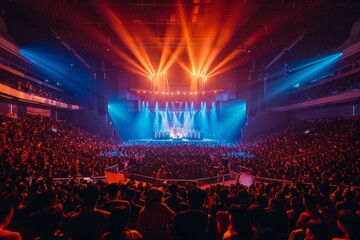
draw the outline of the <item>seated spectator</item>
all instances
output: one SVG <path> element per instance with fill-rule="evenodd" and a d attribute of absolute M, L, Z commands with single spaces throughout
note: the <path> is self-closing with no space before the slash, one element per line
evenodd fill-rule
<path fill-rule="evenodd" d="M 306 235 L 306 236 L 305 240 L 330 240 L 329 232 L 329 228 L 319 219 L 312 219 L 307 222 Z"/>
<path fill-rule="evenodd" d="M 239 202 L 239 205 L 246 208 L 249 208 L 251 204 L 250 199 L 251 196 L 250 195 L 248 191 L 244 189 L 243 189 L 239 191 L 237 195 L 237 198 Z"/>
<path fill-rule="evenodd" d="M 305 209 L 302 203 L 302 199 L 299 197 L 295 197 L 291 199 L 290 204 L 291 209 L 286 212 L 288 216 L 289 220 L 289 230 L 291 231 L 296 229 L 297 227 L 296 225 L 298 220 L 301 213 L 305 211 Z"/>
<path fill-rule="evenodd" d="M 38 223 L 42 223 L 37 230 L 38 230 L 39 236 L 35 239 L 38 240 L 66 240 L 67 238 L 63 232 L 59 229 L 62 223 L 63 219 L 63 213 L 61 209 L 56 207 L 49 209 L 45 212 L 43 214 L 43 218 L 41 222 Z"/>
<path fill-rule="evenodd" d="M 127 208 L 130 213 L 131 211 L 130 205 L 128 201 L 120 200 L 120 190 L 118 184 L 114 183 L 112 183 L 107 187 L 107 191 L 109 199 L 108 201 L 98 207 L 99 209 L 110 212 L 112 208 L 119 206 L 119 205 L 123 205 Z"/>
<path fill-rule="evenodd" d="M 304 212 L 299 218 L 296 224 L 297 229 L 294 229 L 290 234 L 288 240 L 301 240 L 305 239 L 306 235 L 306 225 L 309 220 L 312 219 L 311 215 L 308 213 Z"/>
<path fill-rule="evenodd" d="M 270 208 L 266 210 L 269 217 L 269 225 L 275 236 L 278 235 L 283 235 L 287 234 L 289 221 L 287 214 L 286 213 L 284 200 L 276 198 L 271 198 L 269 204 Z"/>
<path fill-rule="evenodd" d="M 12 218 L 14 209 L 14 206 L 11 199 L 4 197 L 3 196 L 0 200 L 0 239 L 7 240 L 20 240 L 22 239 L 20 233 L 11 231 L 5 229 L 9 224 Z"/>
<path fill-rule="evenodd" d="M 127 228 L 127 226 L 129 222 L 129 215 L 130 215 L 128 210 L 125 205 L 121 205 L 114 207 L 111 211 L 111 213 L 109 219 L 109 231 L 102 236 L 101 235 L 101 240 L 133 240 L 142 239 L 142 237 L 138 231 Z"/>
<path fill-rule="evenodd" d="M 354 214 L 354 213 L 349 210 L 340 210 L 337 214 L 337 222 L 339 229 L 343 232 L 344 236 L 340 238 L 333 238 L 333 240 L 351 240 L 360 239 L 360 231 L 359 227 L 360 225 L 360 221 L 359 216 Z"/>
<path fill-rule="evenodd" d="M 99 237 L 105 233 L 108 227 L 108 220 L 110 213 L 106 211 L 100 210 L 97 209 L 97 203 L 100 197 L 100 193 L 97 187 L 91 185 L 84 188 L 80 193 L 80 198 L 82 201 L 83 206 L 83 210 L 79 213 L 71 217 L 68 224 L 68 228 L 67 233 L 72 240 L 81 239 L 99 239 Z"/>
<path fill-rule="evenodd" d="M 179 187 L 177 184 L 171 184 L 169 188 L 170 196 L 165 199 L 164 202 L 165 204 L 169 206 L 169 208 L 176 212 L 180 203 L 184 201 L 184 199 L 178 195 L 178 191 Z"/>
<path fill-rule="evenodd" d="M 346 188 L 342 193 L 341 198 L 342 196 L 343 201 L 340 201 L 336 203 L 335 208 L 338 210 L 342 210 L 347 209 L 352 211 L 355 212 L 359 209 L 359 205 L 355 202 L 355 196 L 354 192 L 349 189 L 351 188 Z"/>
<path fill-rule="evenodd" d="M 191 188 L 188 193 L 188 201 L 190 208 L 188 211 L 182 212 L 177 213 L 174 219 L 172 227 L 172 233 L 173 239 L 178 240 L 184 240 L 207 239 L 217 239 L 217 228 L 216 223 L 213 217 L 209 214 L 207 214 L 201 210 L 205 200 L 205 195 L 203 191 L 199 188 Z"/>
<path fill-rule="evenodd" d="M 251 224 L 253 231 L 254 229 L 255 239 L 260 240 L 272 240 L 275 238 L 273 233 L 269 226 L 269 219 L 267 215 L 267 214 L 263 208 L 255 205 L 253 205 L 248 209 Z"/>
<path fill-rule="evenodd" d="M 222 237 L 224 234 L 228 229 L 230 223 L 229 219 L 229 215 L 228 211 L 217 211 L 215 220 L 216 219 L 218 235 L 218 238 L 222 238 Z"/>
<path fill-rule="evenodd" d="M 57 195 L 55 191 L 51 190 L 47 190 L 42 192 L 40 196 L 41 200 L 41 210 L 29 216 L 28 221 L 28 226 L 36 235 L 40 237 L 39 239 L 54 239 L 55 231 L 58 230 L 63 219 L 63 212 L 61 206 L 57 205 Z"/>
<path fill-rule="evenodd" d="M 167 205 L 163 203 L 163 192 L 161 188 L 152 187 L 146 192 L 145 201 L 145 206 L 140 210 L 137 221 L 137 228 L 140 233 L 143 233 L 147 231 L 168 231 L 170 228 L 170 221 L 172 221 L 175 215 L 174 211 L 171 210 Z"/>
<path fill-rule="evenodd" d="M 210 213 L 212 216 L 216 216 L 217 212 L 220 211 L 225 211 L 227 210 L 226 205 L 226 200 L 228 193 L 229 195 L 229 190 L 224 188 L 219 191 L 219 202 L 217 203 L 213 203 L 210 208 Z"/>
<path fill-rule="evenodd" d="M 131 211 L 130 214 L 130 222 L 129 224 L 131 228 L 136 228 L 136 226 L 138 215 L 140 211 L 142 208 L 143 207 L 139 205 L 134 202 L 134 201 L 136 194 L 136 190 L 132 187 L 131 187 L 125 191 L 125 200 L 129 202 Z"/>
<path fill-rule="evenodd" d="M 225 240 L 250 240 L 254 238 L 254 232 L 251 227 L 250 220 L 247 209 L 238 205 L 232 205 L 229 210 L 230 220 L 230 224 L 229 228 L 225 233 L 222 239 Z"/>
<path fill-rule="evenodd" d="M 321 213 L 318 210 L 316 206 L 316 200 L 314 196 L 310 195 L 304 195 L 303 199 L 303 203 L 306 210 L 305 212 L 311 216 L 312 218 L 321 219 L 322 217 Z M 304 212 L 300 214 L 300 217 L 303 217 L 301 216 Z"/>

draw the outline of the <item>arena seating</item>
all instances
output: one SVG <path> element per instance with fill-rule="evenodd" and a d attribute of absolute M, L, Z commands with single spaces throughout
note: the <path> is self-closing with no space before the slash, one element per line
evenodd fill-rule
<path fill-rule="evenodd" d="M 46 85 L 46 83 L 42 84 L 35 82 L 19 76 L 7 71 L 0 68 L 0 83 L 6 85 L 19 91 L 33 94 L 42 97 L 55 100 L 62 102 L 69 103 L 77 103 L 74 97 L 67 93 L 57 87 L 52 88 Z"/>
<path fill-rule="evenodd" d="M 312 87 L 309 85 L 304 89 L 300 89 L 296 92 L 284 98 L 278 105 L 285 105 L 294 104 L 300 102 L 309 101 L 315 99 L 342 93 L 353 91 L 360 91 L 360 72 L 344 77 L 341 77 L 332 81 L 319 85 Z"/>
<path fill-rule="evenodd" d="M 294 234 L 305 234 L 306 227 L 311 229 L 311 224 L 318 224 L 323 230 L 326 239 L 343 236 L 348 233 L 337 227 L 336 220 L 350 219 L 355 224 L 359 219 L 359 192 L 348 185 L 359 185 L 360 129 L 359 119 L 324 118 L 307 121 L 298 121 L 249 140 L 232 144 L 202 143 L 183 144 L 179 149 L 179 143 L 169 144 L 162 143 L 148 144 L 137 142 L 119 144 L 115 139 L 104 138 L 66 122 L 55 122 L 46 116 L 26 115 L 14 119 L 1 115 L 1 133 L 0 164 L 1 178 L 0 182 L 1 202 L 4 206 L 11 200 L 14 205 L 14 214 L 8 228 L 21 234 L 23 239 L 44 238 L 49 235 L 53 238 L 67 239 L 75 234 L 67 228 L 67 221 L 80 235 L 85 231 L 81 224 L 70 223 L 90 210 L 107 218 L 110 214 L 105 211 L 100 212 L 95 208 L 109 201 L 116 206 L 130 206 L 131 219 L 122 231 L 130 231 L 126 226 L 138 227 L 136 220 L 140 209 L 145 210 L 151 184 L 137 184 L 133 181 L 110 184 L 103 182 L 95 183 L 96 188 L 91 188 L 92 184 L 76 177 L 101 175 L 106 167 L 126 161 L 140 153 L 146 156 L 139 162 L 135 162 L 135 171 L 144 174 L 158 174 L 165 178 L 201 176 L 215 174 L 209 155 L 214 153 L 218 158 L 229 152 L 240 151 L 250 153 L 245 156 L 226 154 L 230 157 L 229 162 L 235 166 L 241 164 L 253 169 L 255 175 L 264 177 L 291 180 L 291 184 L 283 184 L 279 182 L 266 183 L 258 182 L 248 188 L 238 183 L 227 186 L 219 184 L 213 185 L 202 191 L 204 199 L 202 210 L 204 214 L 209 213 L 219 226 L 217 234 L 210 235 L 210 239 L 221 239 L 229 223 L 223 220 L 230 214 L 245 214 L 249 216 L 247 224 L 252 227 L 248 233 L 250 237 L 265 234 L 272 239 L 285 239 Z M 189 182 L 184 186 L 177 186 L 176 190 L 165 182 L 160 187 L 161 196 L 168 200 L 171 195 L 178 196 L 176 208 L 171 204 L 176 215 L 181 210 L 189 209 L 188 194 L 192 188 L 197 187 L 197 182 Z M 50 179 L 57 176 L 72 177 L 68 182 L 56 184 Z M 97 233 L 106 235 L 117 234 L 104 225 Z M 157 210 L 151 215 L 151 219 L 161 222 L 161 211 Z M 358 230 L 349 226 L 349 235 L 358 236 Z M 99 201 L 87 206 L 87 199 L 97 199 L 99 195 Z M 158 232 L 170 231 L 159 226 L 153 231 Z M 339 185 L 335 190 L 331 190 L 330 183 Z M 143 230 L 139 229 L 130 234 L 141 234 Z M 118 152 L 123 154 L 100 154 L 107 152 Z M 172 237 L 176 238 L 178 233 L 172 232 Z M 303 182 L 312 182 L 311 186 Z M 149 230 L 143 233 L 148 236 Z"/>

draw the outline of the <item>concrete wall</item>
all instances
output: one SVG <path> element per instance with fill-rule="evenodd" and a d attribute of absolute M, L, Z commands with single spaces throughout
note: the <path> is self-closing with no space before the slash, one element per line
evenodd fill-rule
<path fill-rule="evenodd" d="M 283 112 L 279 113 L 275 112 L 266 111 L 264 112 L 260 112 L 254 117 L 248 117 L 248 121 L 247 126 L 244 127 L 242 131 L 242 138 L 244 139 L 252 137 L 261 133 L 265 132 L 270 129 L 274 128 L 278 126 L 284 125 L 289 121 L 291 121 L 291 115 L 287 112 Z"/>
<path fill-rule="evenodd" d="M 96 132 L 101 134 L 105 136 L 114 136 L 114 129 L 113 125 L 110 125 L 110 123 L 109 119 L 107 115 L 100 115 L 95 111 L 91 111 L 85 110 L 87 111 L 73 111 L 72 114 L 73 123 L 78 125 L 93 132 Z"/>
<path fill-rule="evenodd" d="M 328 117 L 339 116 L 344 118 L 348 118 L 354 115 L 360 116 L 360 103 L 352 103 L 354 104 L 348 103 L 350 104 L 334 105 L 322 106 L 321 108 L 307 109 L 299 111 L 294 112 L 292 113 L 292 117 L 296 119 L 307 119 L 324 117 Z"/>
<path fill-rule="evenodd" d="M 349 118 L 352 116 L 360 116 L 360 103 L 353 103 L 332 105 L 322 106 L 317 108 L 297 110 L 298 111 L 276 112 L 267 111 L 265 112 L 259 112 L 256 117 L 249 117 L 247 126 L 243 127 L 242 136 L 244 139 L 254 136 L 278 126 L 285 125 L 290 121 L 298 119 L 299 120 L 311 119 L 325 117 L 338 117 Z"/>

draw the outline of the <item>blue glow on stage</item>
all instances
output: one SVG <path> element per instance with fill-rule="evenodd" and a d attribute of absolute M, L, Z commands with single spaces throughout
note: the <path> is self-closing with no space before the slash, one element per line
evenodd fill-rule
<path fill-rule="evenodd" d="M 117 134 L 123 139 L 135 139 L 180 140 L 184 139 L 189 140 L 201 140 L 205 139 L 222 140 L 235 140 L 241 138 L 241 129 L 245 124 L 247 119 L 246 114 L 246 104 L 245 100 L 239 101 L 224 102 L 206 101 L 196 103 L 192 102 L 154 102 L 152 106 L 148 101 L 140 101 L 138 107 L 134 107 L 134 102 L 130 102 L 117 100 L 109 100 L 108 109 L 111 120 L 114 124 Z"/>

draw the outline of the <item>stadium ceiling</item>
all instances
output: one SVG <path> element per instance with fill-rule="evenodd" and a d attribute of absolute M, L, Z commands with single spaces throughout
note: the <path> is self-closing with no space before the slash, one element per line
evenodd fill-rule
<path fill-rule="evenodd" d="M 78 52 L 97 56 L 106 55 L 111 58 L 111 53 L 114 48 L 128 49 L 132 42 L 129 36 L 137 39 L 136 44 L 151 51 L 166 46 L 170 48 L 188 47 L 201 49 L 205 42 L 211 41 L 210 48 L 221 48 L 221 54 L 227 55 L 236 48 L 249 53 L 255 58 L 272 57 L 302 34 L 317 50 L 322 51 L 337 47 L 346 39 L 351 27 L 360 17 L 360 3 L 356 0 L 205 0 L 110 0 L 106 1 L 98 0 L 5 0 L 0 3 L 3 16 L 8 28 L 8 32 L 20 45 L 43 39 L 47 37 L 59 36 Z M 123 37 L 124 31 L 128 36 Z"/>

